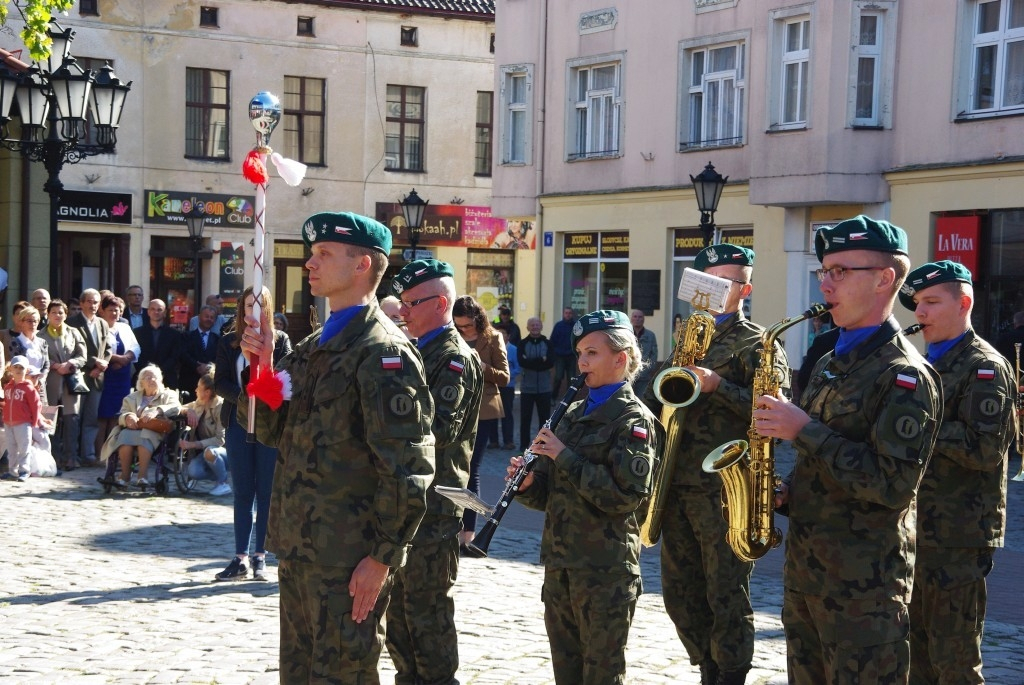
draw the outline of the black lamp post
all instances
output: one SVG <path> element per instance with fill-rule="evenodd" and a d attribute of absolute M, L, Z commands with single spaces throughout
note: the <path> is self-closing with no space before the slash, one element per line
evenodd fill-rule
<path fill-rule="evenodd" d="M 48 33 L 53 41 L 51 56 L 45 61 L 30 66 L 4 53 L 0 62 L 0 146 L 18 152 L 31 161 L 42 162 L 48 174 L 44 189 L 50 197 L 49 238 L 50 242 L 49 287 L 53 292 L 63 292 L 65 284 L 60 283 L 58 240 L 58 214 L 63 186 L 59 178 L 63 165 L 77 163 L 89 156 L 114 153 L 116 146 L 116 132 L 131 82 L 124 84 L 114 74 L 109 64 L 98 72 L 82 69 L 70 55 L 70 46 L 76 32 L 72 29 L 64 29 L 52 21 Z M 10 137 L 8 127 L 13 102 L 17 103 L 21 136 Z M 87 131 L 86 110 L 91 114 L 95 131 L 95 142 L 86 142 Z"/>
<path fill-rule="evenodd" d="M 421 198 L 414 188 L 408 195 L 403 198 L 400 202 L 407 229 L 409 232 L 409 240 L 411 247 L 411 261 L 416 260 L 416 250 L 421 234 L 422 222 L 426 207 L 430 203 Z"/>
<path fill-rule="evenodd" d="M 191 252 L 193 256 L 194 284 L 193 290 L 194 294 L 194 315 L 198 316 L 200 305 L 200 261 L 203 242 L 203 235 L 206 219 L 206 214 L 193 207 L 189 212 L 184 215 L 189 235 Z"/>
<path fill-rule="evenodd" d="M 715 230 L 714 215 L 716 211 L 725 185 L 729 177 L 722 177 L 709 162 L 701 173 L 696 177 L 689 175 L 694 187 L 699 211 L 701 212 L 700 229 L 703 237 L 704 247 L 710 246 Z"/>

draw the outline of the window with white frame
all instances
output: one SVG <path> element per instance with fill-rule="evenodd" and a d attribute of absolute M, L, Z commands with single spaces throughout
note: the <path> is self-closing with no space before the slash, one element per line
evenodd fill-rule
<path fill-rule="evenodd" d="M 533 81 L 533 65 L 510 65 L 501 67 L 501 90 L 500 94 L 501 110 L 501 164 L 530 164 L 532 160 L 531 150 L 532 140 L 532 127 L 530 121 Z"/>
<path fill-rule="evenodd" d="M 849 124 L 854 127 L 891 128 L 891 110 L 893 75 L 895 60 L 895 29 L 897 4 L 895 0 L 863 0 L 854 3 L 851 38 L 852 57 L 850 67 L 850 96 L 848 104 Z"/>
<path fill-rule="evenodd" d="M 745 100 L 746 42 L 742 41 L 708 46 L 695 46 L 689 41 L 682 44 L 680 73 L 684 75 L 683 91 L 686 99 L 680 106 L 680 151 L 698 148 L 738 145 L 743 142 L 745 127 Z"/>
<path fill-rule="evenodd" d="M 599 61 L 575 60 L 569 63 L 570 106 L 567 137 L 568 159 L 573 160 L 613 157 L 620 155 L 621 123 L 621 59 L 609 60 L 605 58 Z"/>
<path fill-rule="evenodd" d="M 980 0 L 970 4 L 966 14 L 970 23 L 971 56 L 970 61 L 969 98 L 966 114 L 996 114 L 1008 112 L 1020 112 L 1024 107 L 1024 0 Z"/>
<path fill-rule="evenodd" d="M 807 120 L 808 85 L 810 58 L 810 19 L 803 18 L 785 22 L 784 31 L 785 46 L 782 57 L 782 105 L 781 120 L 782 125 L 806 124 Z"/>

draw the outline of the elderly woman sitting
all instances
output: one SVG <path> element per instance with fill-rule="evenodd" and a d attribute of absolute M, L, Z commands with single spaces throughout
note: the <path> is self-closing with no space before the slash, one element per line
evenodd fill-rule
<path fill-rule="evenodd" d="M 166 433 L 144 427 L 151 420 L 176 416 L 181 409 L 176 390 L 164 388 L 162 372 L 157 365 L 148 365 L 139 372 L 135 391 L 124 398 L 118 423 L 103 445 L 102 456 L 106 460 L 116 451 L 120 462 L 120 476 L 113 483 L 120 488 L 126 487 L 130 479 L 133 450 L 138 450 L 139 465 L 137 485 L 144 489 L 150 484 L 147 478 L 149 465 L 153 453 Z"/>

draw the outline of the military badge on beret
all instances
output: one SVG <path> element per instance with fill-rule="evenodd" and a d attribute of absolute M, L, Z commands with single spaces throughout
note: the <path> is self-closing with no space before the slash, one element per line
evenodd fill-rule
<path fill-rule="evenodd" d="M 913 298 L 920 291 L 942 283 L 957 282 L 972 284 L 972 276 L 970 270 L 962 264 L 948 260 L 941 261 L 925 264 L 911 271 L 900 289 L 899 298 L 904 307 L 912 311 L 917 308 Z"/>
<path fill-rule="evenodd" d="M 309 217 L 303 225 L 302 236 L 307 246 L 311 246 L 315 243 L 325 241 L 355 245 L 379 251 L 386 255 L 390 253 L 392 245 L 392 233 L 387 227 L 373 219 L 350 212 L 320 212 Z"/>
<path fill-rule="evenodd" d="M 696 255 L 693 268 L 699 271 L 703 271 L 712 266 L 729 265 L 752 266 L 754 262 L 755 252 L 747 248 L 729 243 L 708 246 Z"/>
<path fill-rule="evenodd" d="M 434 259 L 422 259 L 410 262 L 403 267 L 391 282 L 391 290 L 396 296 L 408 289 L 428 281 L 443 277 L 454 277 L 454 268 L 446 262 Z"/>
<path fill-rule="evenodd" d="M 613 329 L 622 329 L 632 331 L 632 326 L 627 316 L 622 312 L 610 310 L 598 310 L 580 318 L 573 327 L 571 344 L 573 349 L 581 338 L 592 332 Z"/>

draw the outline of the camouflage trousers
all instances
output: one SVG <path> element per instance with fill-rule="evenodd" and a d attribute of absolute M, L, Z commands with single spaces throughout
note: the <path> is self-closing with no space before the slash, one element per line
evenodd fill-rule
<path fill-rule="evenodd" d="M 787 647 L 788 682 L 792 685 L 907 685 L 909 670 L 909 618 L 906 604 L 898 600 L 855 600 L 807 595 L 785 588 L 782 617 Z"/>
<path fill-rule="evenodd" d="M 674 486 L 666 504 L 662 528 L 661 563 L 663 598 L 666 609 L 693 664 L 713 660 L 722 671 L 737 671 L 749 667 L 753 657 L 755 632 L 748 585 L 754 564 L 739 560 L 725 541 L 727 525 L 722 513 L 720 488 L 706 489 Z"/>
<path fill-rule="evenodd" d="M 625 681 L 625 647 L 637 600 L 643 590 L 640 576 L 614 571 L 603 572 L 547 568 L 545 572 L 542 593 L 545 610 L 545 624 L 550 645 L 555 682 L 559 685 L 622 685 Z"/>
<path fill-rule="evenodd" d="M 279 566 L 280 618 L 280 682 L 287 685 L 313 683 L 320 685 L 379 685 L 378 662 L 384 643 L 383 619 L 387 608 L 391 579 L 387 581 L 370 616 L 361 623 L 355 623 L 351 617 L 352 603 L 347 586 L 354 569 L 280 560 Z"/>
<path fill-rule="evenodd" d="M 459 560 L 459 543 L 457 535 L 443 540 L 424 544 L 415 542 L 408 555 L 406 565 L 397 571 L 390 604 L 387 611 L 386 640 L 387 648 L 397 671 L 395 682 L 399 685 L 458 685 L 455 676 L 459 666 L 457 635 L 454 619 L 453 587 L 457 576 Z"/>
<path fill-rule="evenodd" d="M 993 566 L 992 549 L 926 548 L 918 546 L 914 586 L 910 609 L 911 630 L 910 637 L 911 660 L 910 685 L 979 685 L 983 683 L 981 646 L 987 603 L 986 577 Z"/>

